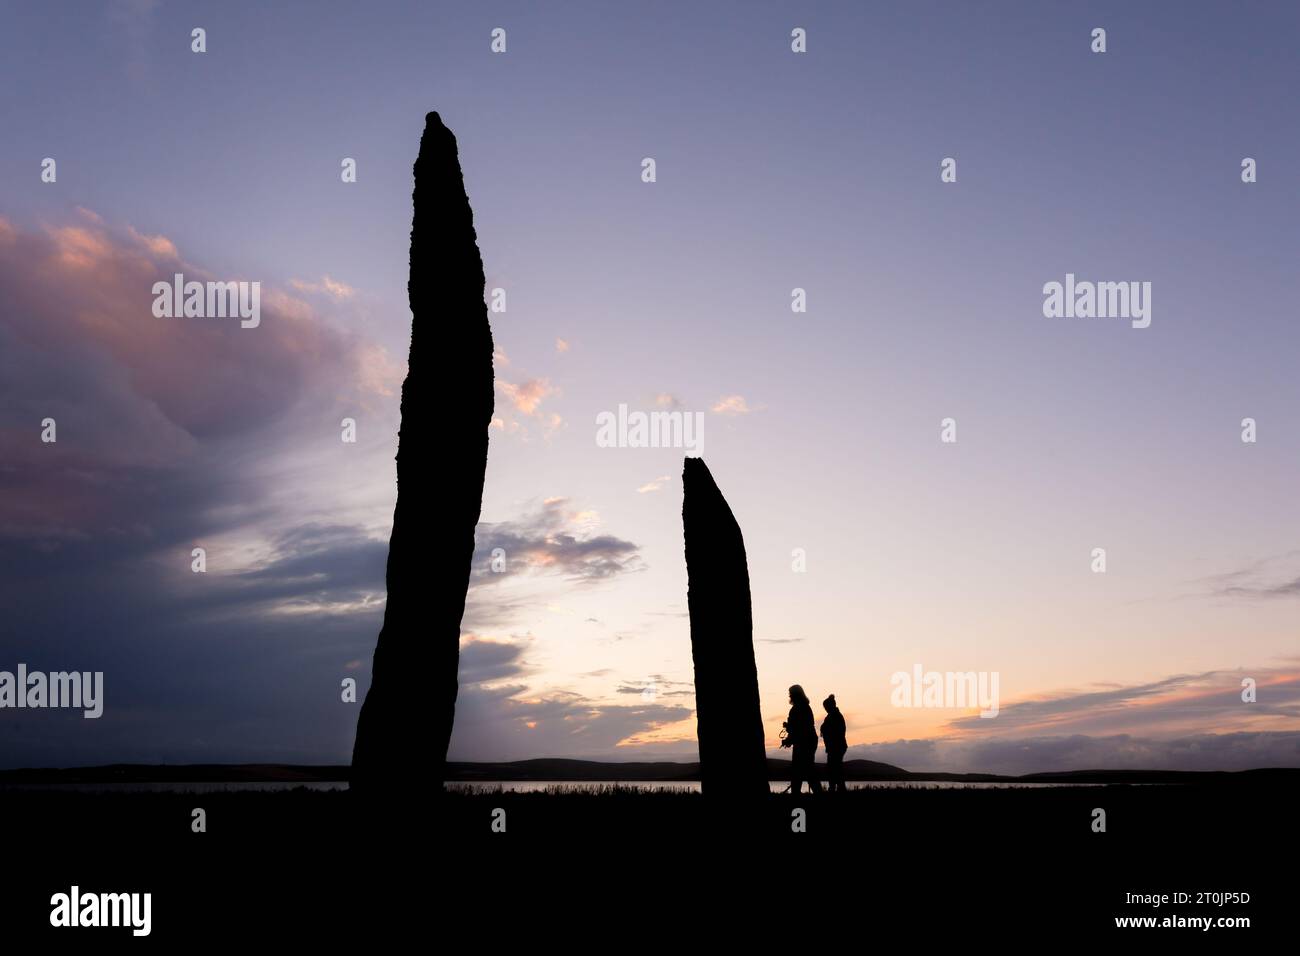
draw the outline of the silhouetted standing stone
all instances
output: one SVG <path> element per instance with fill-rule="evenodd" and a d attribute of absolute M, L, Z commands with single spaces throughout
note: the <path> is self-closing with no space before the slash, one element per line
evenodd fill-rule
<path fill-rule="evenodd" d="M 752 616 L 746 554 L 740 528 L 703 460 L 687 457 L 683 468 L 683 520 L 688 583 L 688 603 L 694 665 L 698 739 L 703 794 L 714 796 L 753 798 L 768 793 L 766 754 L 752 635 Z"/>
<path fill-rule="evenodd" d="M 493 346 L 484 297 L 485 277 L 454 138 L 435 111 L 428 114 L 415 166 L 408 294 L 413 318 L 407 375 L 402 390 L 397 470 L 398 491 L 387 565 L 387 605 L 373 661 L 372 681 L 359 716 L 353 759 L 353 790 L 407 788 L 427 796 L 427 788 L 440 789 L 455 709 L 460 634 L 485 475 L 489 425 L 494 410 Z"/>

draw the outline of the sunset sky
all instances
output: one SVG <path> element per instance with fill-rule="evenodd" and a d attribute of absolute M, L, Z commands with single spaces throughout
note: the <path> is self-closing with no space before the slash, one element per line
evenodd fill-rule
<path fill-rule="evenodd" d="M 695 757 L 692 668 L 681 523 L 682 450 L 597 447 L 596 416 L 627 407 L 704 413 L 703 456 L 741 525 L 748 551 L 763 718 L 774 751 L 789 683 L 801 682 L 816 705 L 833 691 L 848 719 L 849 754 L 918 769 L 1024 772 L 1099 767 L 1214 769 L 1300 765 L 1300 392 L 1297 302 L 1300 8 L 1286 4 L 898 4 L 138 3 L 7 4 L 0 17 L 0 669 L 104 671 L 105 714 L 0 711 L 0 767 L 138 762 L 348 762 L 359 705 L 339 700 L 343 677 L 365 688 L 382 615 L 401 384 L 411 323 L 406 297 L 413 164 L 426 111 L 436 110 L 457 136 L 489 287 L 506 289 L 507 312 L 493 315 L 497 390 L 482 516 L 462 638 L 461 689 L 450 759 Z M 262 323 L 153 317 L 151 285 L 174 275 L 262 282 Z M 1151 327 L 1111 318 L 1044 318 L 1042 287 L 1066 277 L 1152 283 Z M 891 707 L 891 674 L 924 670 L 998 672 L 1001 712 Z M 190 573 L 190 551 L 206 548 L 208 573 Z M 807 29 L 808 53 L 790 52 L 792 28 Z M 1242 158 L 1258 160 L 1258 183 L 1241 182 Z M 342 418 L 357 419 L 358 443 L 340 441 Z M 1107 29 L 1107 53 L 1090 52 L 1092 28 Z M 207 53 L 190 52 L 192 28 L 207 30 Z M 957 182 L 939 182 L 944 157 L 957 159 Z M 507 30 L 507 52 L 489 51 L 492 28 Z M 793 288 L 807 289 L 808 312 L 791 312 Z M 495 547 L 506 550 L 507 574 L 487 568 Z M 957 442 L 940 442 L 942 419 L 956 419 Z M 40 442 L 45 417 L 57 420 L 58 442 Z M 57 183 L 41 182 L 43 158 L 57 160 Z M 341 182 L 343 158 L 356 159 L 358 182 Z M 641 182 L 642 158 L 656 159 L 657 182 Z M 1107 573 L 1092 573 L 1093 548 L 1106 549 Z M 1257 420 L 1258 442 L 1240 440 L 1245 417 Z M 1258 682 L 1258 702 L 1240 700 L 1245 677 Z"/>

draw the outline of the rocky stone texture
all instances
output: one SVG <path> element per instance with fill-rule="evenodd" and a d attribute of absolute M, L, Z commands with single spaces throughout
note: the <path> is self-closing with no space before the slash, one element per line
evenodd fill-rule
<path fill-rule="evenodd" d="M 415 167 L 408 294 L 413 317 L 408 370 L 402 389 L 397 471 L 398 492 L 387 564 L 387 606 L 373 661 L 372 681 L 359 715 L 353 758 L 353 790 L 361 792 L 400 788 L 429 792 L 440 788 L 456 705 L 460 626 L 471 570 L 475 528 L 480 514 L 488 447 L 488 428 L 494 409 L 493 346 L 484 295 L 484 272 L 454 138 L 436 113 L 428 113 Z"/>
<path fill-rule="evenodd" d="M 753 799 L 768 793 L 767 765 L 752 633 L 752 615 L 746 553 L 740 528 L 704 461 L 687 457 L 683 473 L 683 521 L 688 581 L 688 604 L 695 677 L 698 740 L 703 794 L 712 797 Z"/>

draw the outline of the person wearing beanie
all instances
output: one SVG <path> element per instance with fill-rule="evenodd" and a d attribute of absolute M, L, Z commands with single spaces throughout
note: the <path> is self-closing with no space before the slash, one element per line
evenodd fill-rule
<path fill-rule="evenodd" d="M 842 761 L 847 748 L 845 718 L 837 706 L 835 696 L 831 694 L 822 702 L 827 715 L 821 724 L 820 733 L 826 749 L 827 761 L 828 792 L 845 791 Z"/>

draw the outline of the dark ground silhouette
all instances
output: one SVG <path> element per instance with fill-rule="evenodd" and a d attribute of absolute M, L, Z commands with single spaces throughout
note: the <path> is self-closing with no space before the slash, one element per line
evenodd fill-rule
<path fill-rule="evenodd" d="M 768 793 L 765 746 L 752 634 L 752 613 L 746 555 L 740 528 L 703 459 L 687 457 L 683 469 L 683 525 L 688 581 L 688 596 L 702 792 L 709 796 L 755 798 Z"/>
<path fill-rule="evenodd" d="M 926 945 L 973 947 L 1011 941 L 1039 943 L 1117 935 L 1113 916 L 1149 914 L 1151 909 L 1124 903 L 1126 892 L 1250 891 L 1248 906 L 1164 907 L 1158 913 L 1250 915 L 1253 929 L 1216 939 L 1258 942 L 1292 930 L 1293 894 L 1282 876 L 1300 838 L 1294 807 L 1298 771 L 1260 771 L 1180 785 L 977 790 L 949 789 L 858 790 L 835 796 L 765 796 L 743 826 L 706 811 L 700 794 L 616 791 L 592 794 L 449 793 L 431 810 L 427 792 L 414 791 L 391 807 L 405 840 L 381 845 L 369 841 L 368 810 L 347 793 L 92 794 L 0 791 L 8 890 L 0 895 L 0 922 L 6 943 L 48 928 L 49 896 L 76 883 L 96 890 L 153 891 L 154 938 L 243 942 L 268 934 L 304 941 L 367 933 L 378 939 L 454 931 L 485 946 L 511 940 L 536 944 L 560 919 L 565 937 L 605 940 L 602 948 L 685 941 L 695 925 L 682 907 L 696 893 L 726 892 L 729 938 L 737 945 L 772 948 L 786 931 L 806 941 L 809 929 L 790 920 L 789 894 L 816 895 L 817 914 L 832 914 L 847 938 L 882 939 L 905 933 Z M 1168 937 L 1178 949 L 1196 932 L 1132 931 L 1141 939 Z M 190 809 L 207 809 L 208 833 L 190 832 Z M 1107 833 L 1092 832 L 1092 810 L 1107 811 Z M 795 807 L 806 812 L 806 833 L 790 829 Z M 506 833 L 491 831 L 495 810 L 505 811 Z"/>
<path fill-rule="evenodd" d="M 413 317 L 408 369 L 402 391 L 397 473 L 398 489 L 387 566 L 387 605 L 373 660 L 372 681 L 359 715 L 353 757 L 353 781 L 358 790 L 390 790 L 413 785 L 413 775 L 430 785 L 440 781 L 453 724 L 458 685 L 459 639 L 485 477 L 489 426 L 493 411 L 493 345 L 484 297 L 484 272 L 454 138 L 435 111 L 428 114 L 415 166 L 408 293 Z"/>

